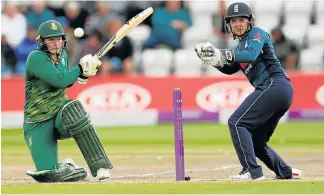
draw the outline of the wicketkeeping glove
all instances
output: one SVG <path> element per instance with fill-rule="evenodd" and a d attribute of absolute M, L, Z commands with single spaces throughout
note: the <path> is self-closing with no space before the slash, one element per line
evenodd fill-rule
<path fill-rule="evenodd" d="M 207 43 L 202 43 L 198 44 L 195 48 L 195 50 L 199 58 L 201 59 L 204 64 L 211 65 L 217 68 L 221 68 L 226 64 L 230 64 L 234 62 L 234 53 L 232 50 L 224 49 L 218 49 L 213 46 L 210 42 L 205 42 Z"/>

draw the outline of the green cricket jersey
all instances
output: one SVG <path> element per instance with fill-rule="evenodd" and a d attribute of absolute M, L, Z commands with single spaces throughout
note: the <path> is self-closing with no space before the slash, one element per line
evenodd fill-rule
<path fill-rule="evenodd" d="M 39 50 L 35 50 L 29 54 L 26 65 L 25 92 L 24 121 L 27 123 L 32 123 L 37 122 L 44 121 L 51 118 L 56 115 L 59 109 L 67 100 L 67 96 L 65 90 L 67 87 L 75 82 L 80 74 L 80 70 L 78 66 L 76 66 L 69 70 L 68 61 L 68 56 L 65 50 L 62 51 L 58 59 L 59 59 L 57 64 L 51 59 L 49 55 L 44 52 Z"/>

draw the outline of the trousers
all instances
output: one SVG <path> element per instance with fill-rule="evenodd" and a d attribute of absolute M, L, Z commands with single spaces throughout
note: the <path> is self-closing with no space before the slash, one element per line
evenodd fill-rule
<path fill-rule="evenodd" d="M 280 119 L 284 115 L 291 105 L 293 98 L 293 89 L 290 82 L 287 78 L 277 77 L 268 79 L 257 87 L 242 103 L 229 118 L 228 124 L 233 144 L 244 173 L 245 172 L 249 171 L 253 179 L 255 179 L 263 176 L 263 174 L 261 166 L 257 164 L 256 158 L 259 158 L 269 169 L 273 171 L 282 178 L 287 178 L 291 177 L 291 168 L 273 149 L 269 147 L 267 143 L 274 132 Z"/>
<path fill-rule="evenodd" d="M 47 170 L 52 170 L 58 167 L 58 140 L 71 138 L 71 136 L 64 135 L 64 137 L 58 132 L 55 122 L 57 116 L 55 116 L 50 119 L 44 121 L 33 123 L 24 123 L 23 127 L 24 129 L 24 138 L 27 145 L 31 154 L 31 156 L 36 168 L 36 171 Z"/>

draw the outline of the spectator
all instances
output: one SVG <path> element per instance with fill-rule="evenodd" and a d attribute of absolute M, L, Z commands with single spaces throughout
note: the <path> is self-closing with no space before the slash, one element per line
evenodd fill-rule
<path fill-rule="evenodd" d="M 2 51 L 1 54 L 1 77 L 8 77 L 12 76 L 12 72 L 11 72 L 6 64 L 6 61 L 3 55 L 2 56 Z"/>
<path fill-rule="evenodd" d="M 10 69 L 8 70 L 12 73 L 15 73 L 16 71 L 17 58 L 15 54 L 14 49 L 8 44 L 6 36 L 3 34 L 2 33 L 1 42 L 1 56 L 3 59 L 2 63 L 6 63 L 1 65 L 3 69 L 4 66 L 4 69 Z"/>
<path fill-rule="evenodd" d="M 226 2 L 222 1 L 221 0 L 217 6 L 219 6 L 219 12 L 214 14 L 213 14 L 212 18 L 213 24 L 213 37 L 211 41 L 214 46 L 218 48 L 226 48 L 227 46 L 226 44 L 228 39 L 233 37 L 227 36 L 227 33 L 225 33 L 225 29 L 224 27 L 225 23 L 224 22 L 224 18 L 226 15 L 226 11 L 227 7 L 226 6 Z"/>
<path fill-rule="evenodd" d="M 97 30 L 93 30 L 88 36 L 87 39 L 84 40 L 79 43 L 81 44 L 73 49 L 77 50 L 73 52 L 75 52 L 75 58 L 74 56 L 75 61 L 70 65 L 74 65 L 80 62 L 76 61 L 79 60 L 81 57 L 82 56 L 89 54 L 95 55 L 101 48 L 103 46 L 102 42 L 103 38 L 101 33 Z M 106 61 L 107 61 L 105 57 L 103 57 L 99 60 L 103 61 L 101 67 L 105 67 L 108 65 L 105 65 Z M 100 69 L 98 73 L 97 75 L 99 75 Z"/>
<path fill-rule="evenodd" d="M 85 9 L 89 12 L 87 13 L 93 13 L 97 11 L 96 8 L 96 2 L 94 1 L 78 1 L 79 4 L 81 8 Z"/>
<path fill-rule="evenodd" d="M 118 16 L 115 12 L 111 11 L 110 7 L 108 3 L 109 2 L 96 2 L 96 6 L 97 10 L 96 14 L 90 15 L 89 21 L 88 19 L 86 27 L 85 30 L 87 35 L 88 34 L 93 31 L 98 29 L 101 33 L 101 34 L 105 34 L 105 27 L 109 20 Z"/>
<path fill-rule="evenodd" d="M 296 70 L 297 68 L 299 52 L 298 46 L 292 41 L 285 37 L 285 36 L 280 28 L 276 28 L 271 31 L 271 33 L 275 52 L 277 57 L 286 70 Z"/>
<path fill-rule="evenodd" d="M 156 8 L 161 6 L 163 2 L 161 1 L 128 1 L 127 7 L 125 9 L 125 15 L 126 19 L 129 19 L 133 17 L 137 14 L 146 9 L 149 7 L 151 7 L 155 10 Z M 140 24 L 144 25 L 142 24 L 152 27 L 152 21 L 151 19 L 152 15 L 151 15 Z"/>
<path fill-rule="evenodd" d="M 79 54 L 79 56 L 83 56 L 89 54 L 95 55 L 100 49 L 102 46 L 102 36 L 100 32 L 96 30 L 93 30 L 88 36 L 88 37 L 82 45 L 80 46 L 81 50 Z M 80 57 L 77 58 L 80 59 Z"/>
<path fill-rule="evenodd" d="M 225 41 L 226 35 L 223 34 L 221 30 L 221 22 L 222 18 L 220 16 L 216 15 L 214 15 L 213 20 L 213 36 L 211 41 L 213 45 L 217 48 L 224 48 L 225 46 Z"/>
<path fill-rule="evenodd" d="M 64 6 L 67 3 L 64 1 L 47 1 L 47 8 L 52 11 L 55 16 L 58 17 L 67 16 L 65 15 Z"/>
<path fill-rule="evenodd" d="M 175 1 L 167 0 L 164 8 L 157 8 L 155 12 L 152 17 L 152 32 L 150 36 L 144 43 L 143 47 L 144 49 L 149 48 L 153 48 L 157 47 L 162 44 L 167 46 L 172 49 L 179 49 L 182 47 L 181 42 L 181 35 L 184 30 L 188 27 L 192 25 L 192 22 L 188 12 L 181 8 L 181 1 Z"/>
<path fill-rule="evenodd" d="M 70 28 L 73 30 L 79 27 L 83 28 L 84 30 L 86 22 L 89 16 L 89 13 L 84 9 L 80 7 L 79 3 L 75 1 L 71 1 L 70 3 L 69 1 L 65 7 L 65 13 L 70 22 L 69 23 Z"/>
<path fill-rule="evenodd" d="M 24 17 L 26 16 L 29 10 L 30 2 L 26 1 L 14 1 L 15 5 L 16 5 L 19 12 L 20 13 L 23 15 L 24 15 Z M 8 0 L 7 2 L 9 2 Z"/>
<path fill-rule="evenodd" d="M 131 40 L 126 36 L 121 40 L 107 53 L 107 57 L 109 57 L 109 60 L 104 64 L 102 66 L 100 74 L 115 73 L 121 73 L 128 74 L 133 73 L 134 68 L 133 55 L 133 47 L 131 43 Z M 121 22 L 120 20 L 116 18 L 109 21 L 107 28 L 108 32 L 110 33 L 110 37 L 109 38 L 115 34 L 121 27 Z"/>
<path fill-rule="evenodd" d="M 220 2 L 216 5 L 220 8 L 218 8 L 219 12 L 212 15 L 213 27 L 213 37 L 211 41 L 215 47 L 222 48 L 234 49 L 237 47 L 238 43 L 237 41 L 233 40 L 233 38 L 230 34 L 226 33 L 225 28 L 225 22 L 224 17 L 226 16 L 227 6 L 227 2 L 225 1 L 218 1 Z"/>
<path fill-rule="evenodd" d="M 50 10 L 46 8 L 46 3 L 43 1 L 34 1 L 33 4 L 32 10 L 27 14 L 27 18 L 28 26 L 33 26 L 37 30 L 41 23 L 48 20 L 55 20 L 55 16 L 53 12 Z"/>
<path fill-rule="evenodd" d="M 27 25 L 26 18 L 20 13 L 19 12 L 15 4 L 6 1 L 4 9 L 4 14 L 1 15 L 2 19 L 1 24 L 2 32 L 6 37 L 7 42 L 10 46 L 11 48 L 15 48 L 26 36 L 27 29 Z"/>
<path fill-rule="evenodd" d="M 28 27 L 27 36 L 15 49 L 15 53 L 18 59 L 17 69 L 16 70 L 18 74 L 24 74 L 25 70 L 26 61 L 29 54 L 29 53 L 37 48 L 38 44 L 36 40 L 37 33 L 36 32 L 36 28 L 35 30 L 32 26 Z"/>
<path fill-rule="evenodd" d="M 126 22 L 124 21 L 125 19 L 125 11 L 129 3 L 129 1 L 110 1 L 109 3 L 111 10 L 112 10 L 120 16 L 122 17 L 120 19 L 122 22 Z"/>

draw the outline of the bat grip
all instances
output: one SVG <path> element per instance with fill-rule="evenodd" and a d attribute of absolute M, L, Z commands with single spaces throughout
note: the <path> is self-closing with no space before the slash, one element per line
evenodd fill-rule
<path fill-rule="evenodd" d="M 92 57 L 99 59 L 100 59 L 98 55 L 96 54 Z"/>

